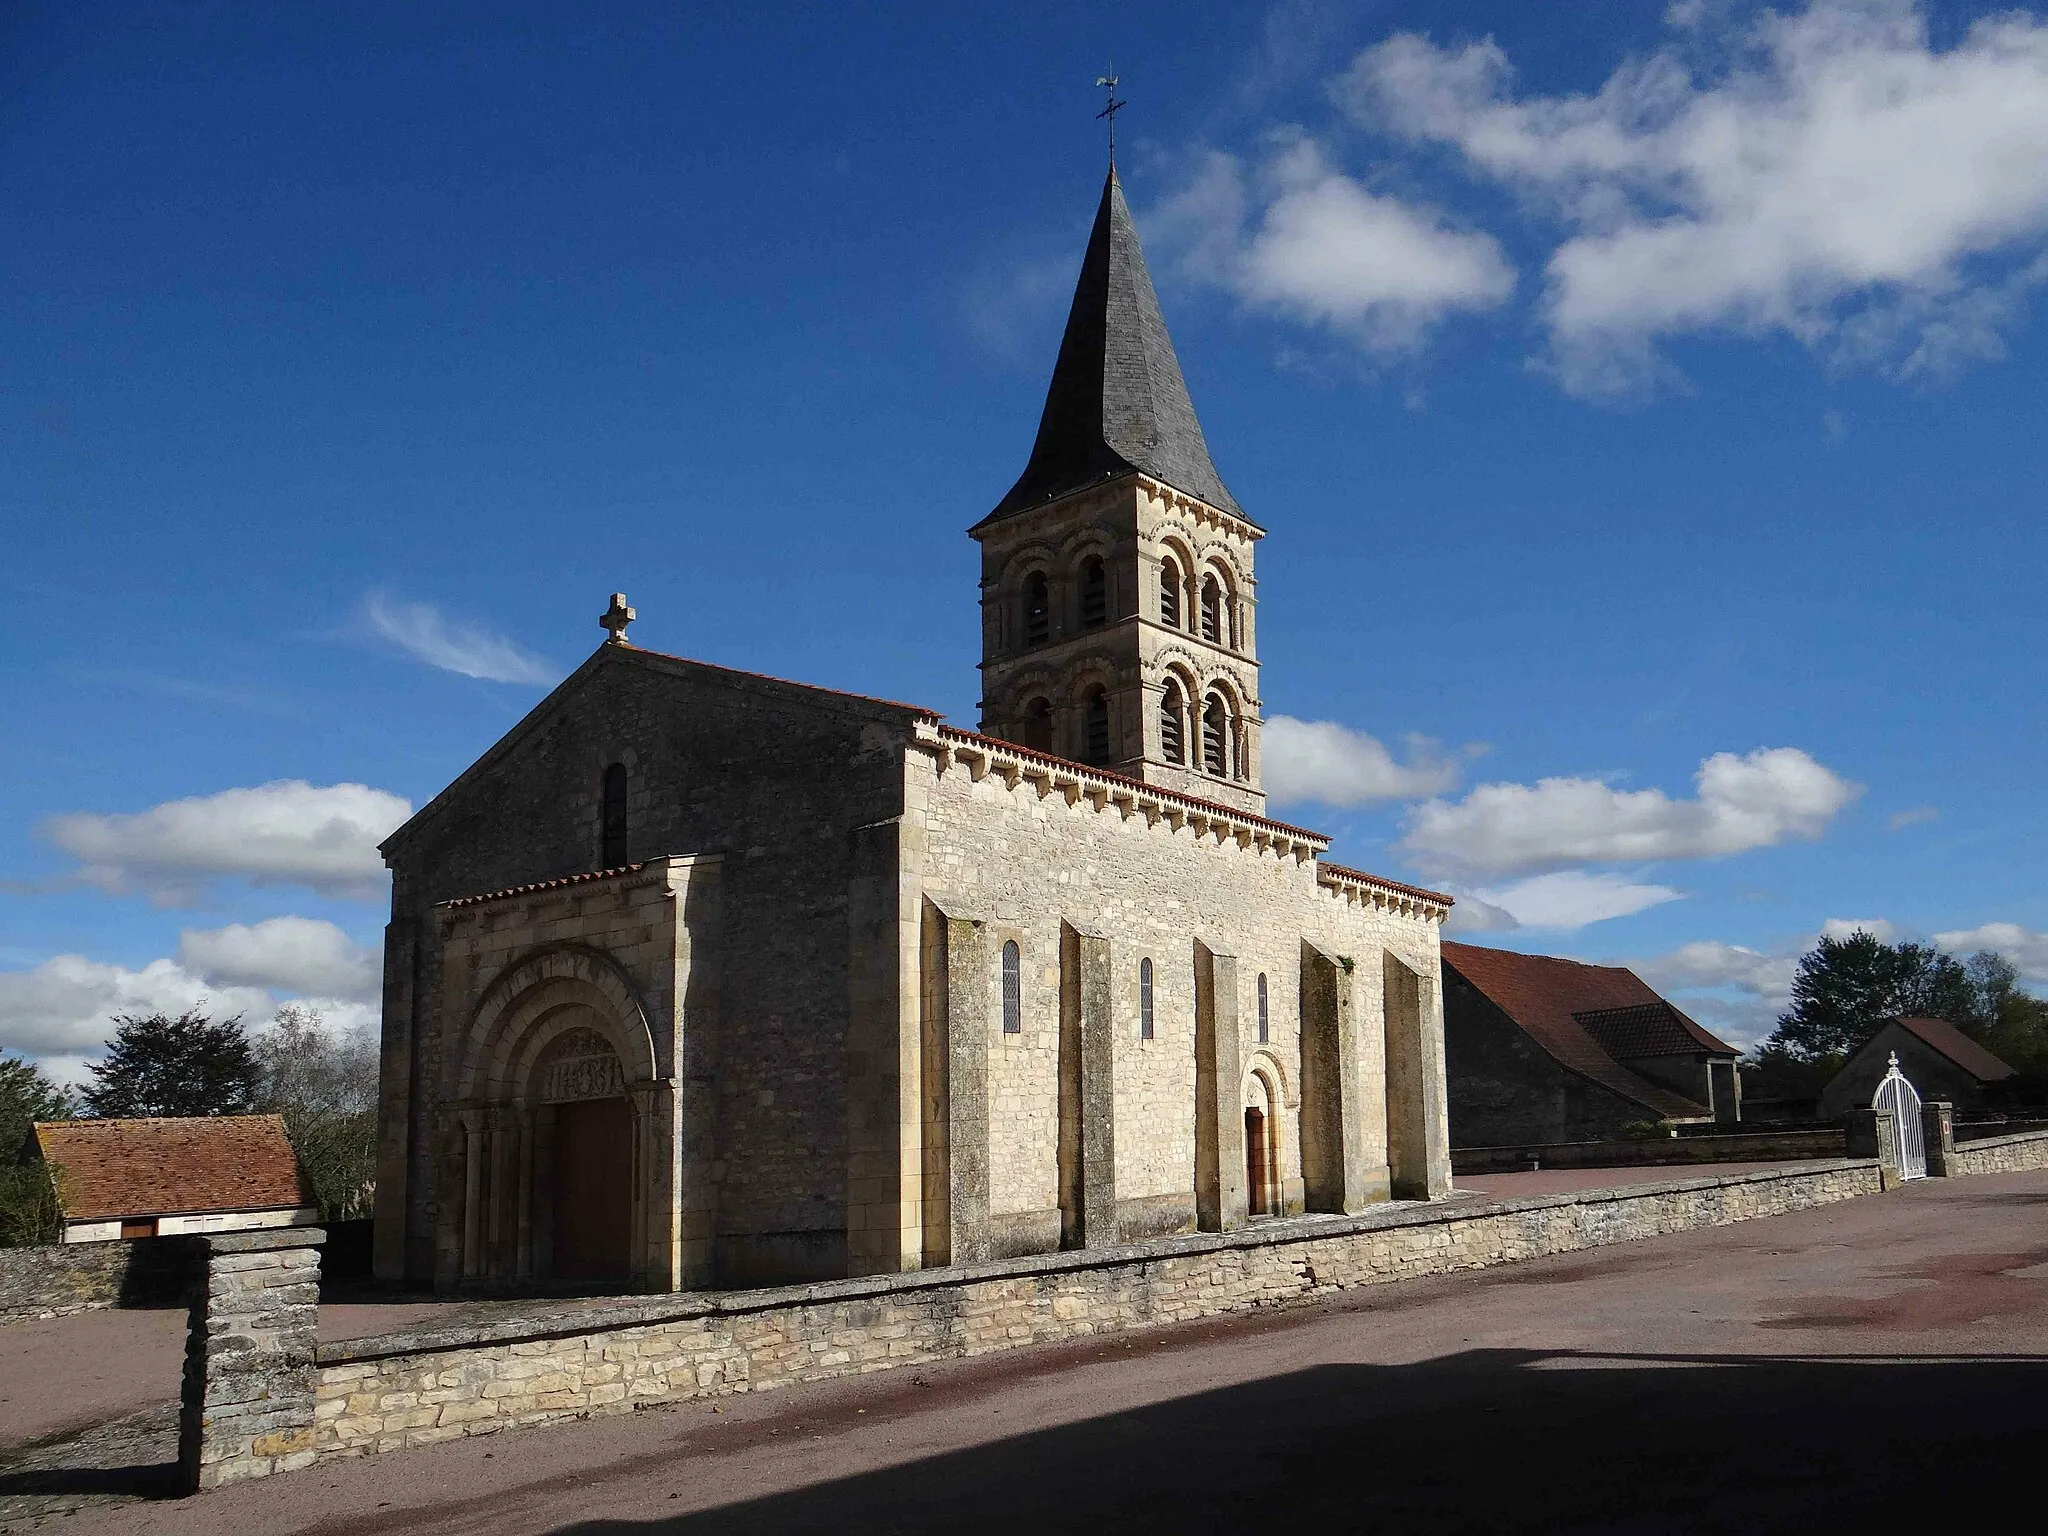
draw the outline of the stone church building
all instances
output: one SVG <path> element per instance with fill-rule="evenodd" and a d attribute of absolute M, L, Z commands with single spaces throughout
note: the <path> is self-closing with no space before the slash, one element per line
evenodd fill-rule
<path fill-rule="evenodd" d="M 1438 932 L 1450 898 L 1326 863 L 1327 838 L 1263 814 L 1254 551 L 1263 534 L 1220 480 L 1189 399 L 1115 172 L 1103 192 L 1034 447 L 1022 477 L 981 521 L 982 729 L 953 728 L 932 711 L 711 666 L 630 645 L 623 598 L 613 598 L 608 641 L 487 753 L 384 843 L 394 882 L 386 952 L 376 1250 L 377 1273 L 449 1290 L 572 1282 L 662 1291 L 890 1272 L 1125 1241 L 1449 1192 Z"/>

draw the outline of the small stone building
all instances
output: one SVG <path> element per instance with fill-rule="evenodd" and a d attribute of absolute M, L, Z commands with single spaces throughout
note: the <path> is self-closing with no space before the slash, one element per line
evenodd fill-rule
<path fill-rule="evenodd" d="M 626 643 L 624 598 L 614 598 L 605 645 L 383 846 L 394 880 L 386 956 L 376 1270 L 446 1289 L 566 1282 L 666 1290 L 887 1272 L 1128 1240 L 1449 1192 L 1437 943 L 1450 898 L 1326 863 L 1327 837 L 1265 816 L 1252 552 L 1263 535 L 1221 483 L 1193 410 L 1115 174 L 1106 183 L 1028 468 L 972 533 L 982 548 L 982 730 L 955 729 L 930 710 L 707 665 Z"/>
<path fill-rule="evenodd" d="M 35 1123 L 24 1152 L 52 1166 L 64 1221 L 62 1242 L 73 1243 L 316 1224 L 319 1216 L 279 1115 L 250 1115 L 200 1118 L 93 1119 Z"/>
<path fill-rule="evenodd" d="M 1711 1035 L 1627 969 L 1448 942 L 1441 944 L 1451 1138 L 1460 1148 L 1603 1139 L 1643 1121 L 1732 1122 L 1740 1120 L 1739 1052 Z"/>
<path fill-rule="evenodd" d="M 2015 1069 L 1946 1020 L 1914 1017 L 1890 1020 L 1852 1056 L 1822 1090 L 1818 1111 L 1821 1119 L 1836 1120 L 1853 1109 L 1869 1109 L 1879 1082 L 1886 1076 L 1891 1055 L 1896 1052 L 1901 1071 L 1924 1100 L 1944 1100 L 1960 1108 L 1982 1108 L 1989 1089 L 2016 1076 Z"/>

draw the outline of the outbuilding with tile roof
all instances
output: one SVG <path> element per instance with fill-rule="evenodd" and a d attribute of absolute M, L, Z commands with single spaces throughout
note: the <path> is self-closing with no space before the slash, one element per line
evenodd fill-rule
<path fill-rule="evenodd" d="M 1450 1130 L 1454 1146 L 1469 1147 L 1601 1139 L 1639 1121 L 1735 1121 L 1740 1119 L 1739 1052 L 1706 1031 L 1627 968 L 1445 942 L 1442 951 Z"/>
<path fill-rule="evenodd" d="M 71 1120 L 35 1123 L 25 1154 L 52 1167 L 64 1219 L 64 1243 L 315 1224 L 319 1216 L 280 1115 L 240 1116 Z"/>

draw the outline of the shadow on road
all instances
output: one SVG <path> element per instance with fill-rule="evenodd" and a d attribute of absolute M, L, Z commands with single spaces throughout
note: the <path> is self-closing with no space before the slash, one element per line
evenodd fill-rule
<path fill-rule="evenodd" d="M 1485 1350 L 1407 1366 L 1329 1366 L 1184 1398 L 659 1522 L 591 1522 L 565 1528 L 590 1536 L 927 1530 L 1261 1530 L 1311 1520 L 1330 1530 L 1501 1531 L 1814 1531 L 1857 1519 L 1892 1529 L 1911 1512 L 2034 1507 L 2048 1417 L 2048 1360 L 1992 1357 L 1928 1362 L 1841 1359 L 1640 1357 Z M 715 1460 L 695 1457 L 669 1471 L 643 1464 L 650 1485 L 715 1474 Z M 862 1448 L 870 1455 L 888 1417 L 866 1420 Z M 833 1446 L 790 1447 L 829 1461 Z"/>

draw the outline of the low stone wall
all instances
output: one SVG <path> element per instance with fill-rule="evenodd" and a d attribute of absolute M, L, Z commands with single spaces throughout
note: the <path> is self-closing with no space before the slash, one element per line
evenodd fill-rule
<path fill-rule="evenodd" d="M 1468 1174 L 1521 1171 L 1537 1167 L 1548 1169 L 1695 1165 L 1750 1161 L 1782 1162 L 1847 1156 L 1843 1129 L 1839 1125 L 1818 1128 L 1750 1134 L 1705 1135 L 1452 1149 L 1453 1173 Z"/>
<path fill-rule="evenodd" d="M 185 1238 L 168 1237 L 97 1243 L 0 1248 L 0 1324 L 63 1316 L 102 1308 L 182 1305 L 192 1269 Z"/>
<path fill-rule="evenodd" d="M 2048 1130 L 1964 1142 L 1947 1153 L 1949 1176 L 1969 1176 L 2033 1170 L 2048 1167 Z"/>
<path fill-rule="evenodd" d="M 1162 1239 L 1139 1245 L 769 1291 L 671 1297 L 605 1307 L 599 1330 L 588 1311 L 320 1345 L 314 1451 L 320 1459 L 371 1454 L 518 1426 L 629 1410 L 642 1405 L 788 1385 L 1305 1300 L 1357 1286 L 1484 1266 L 1779 1214 L 1878 1192 L 1881 1173 L 1872 1161 L 1833 1162 L 1550 1197 L 1383 1208 L 1365 1215 L 1275 1221 L 1235 1233 Z"/>

